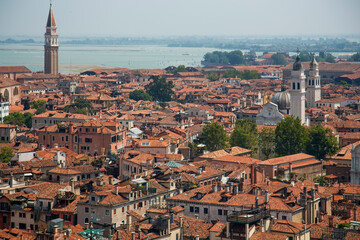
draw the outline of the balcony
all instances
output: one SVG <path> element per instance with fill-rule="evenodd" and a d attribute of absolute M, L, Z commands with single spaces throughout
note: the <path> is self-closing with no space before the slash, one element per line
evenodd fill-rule
<path fill-rule="evenodd" d="M 267 218 L 271 216 L 270 211 L 270 210 L 264 207 L 262 208 L 252 209 L 248 210 L 244 210 L 238 211 L 228 215 L 227 217 L 227 221 L 230 222 L 246 224 L 252 223 L 260 220 L 261 219 Z"/>

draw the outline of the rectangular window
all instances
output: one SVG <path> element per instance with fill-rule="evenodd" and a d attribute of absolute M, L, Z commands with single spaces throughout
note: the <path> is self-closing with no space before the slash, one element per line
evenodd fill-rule
<path fill-rule="evenodd" d="M 113 214 L 116 214 L 116 209 L 114 209 L 113 212 Z"/>
<path fill-rule="evenodd" d="M 92 143 L 92 138 L 85 138 L 85 142 L 88 143 Z"/>
<path fill-rule="evenodd" d="M 199 207 L 195 207 L 195 213 L 199 213 Z"/>
<path fill-rule="evenodd" d="M 218 209 L 218 215 L 223 215 L 223 213 L 222 209 Z"/>
<path fill-rule="evenodd" d="M 194 212 L 194 207 L 190 206 L 190 212 Z"/>
<path fill-rule="evenodd" d="M 282 216 L 283 221 L 284 220 L 287 220 L 287 217 L 286 216 Z"/>
<path fill-rule="evenodd" d="M 204 214 L 208 214 L 208 208 L 204 208 Z"/>
<path fill-rule="evenodd" d="M 225 210 L 223 211 L 224 215 L 227 215 L 229 213 L 227 212 L 229 211 Z"/>
<path fill-rule="evenodd" d="M 105 213 L 105 215 L 108 215 L 106 216 L 110 215 L 110 211 L 108 210 L 106 210 Z"/>
<path fill-rule="evenodd" d="M 67 142 L 68 142 L 69 139 L 67 135 L 65 138 L 66 143 Z"/>

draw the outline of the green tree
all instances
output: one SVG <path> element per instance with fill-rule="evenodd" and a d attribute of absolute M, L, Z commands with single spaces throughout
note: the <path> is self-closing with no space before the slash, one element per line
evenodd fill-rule
<path fill-rule="evenodd" d="M 275 154 L 275 145 L 276 147 L 275 140 L 275 130 L 271 128 L 265 127 L 259 134 L 259 151 L 261 155 L 263 155 L 262 159 L 264 160 L 268 159 Z"/>
<path fill-rule="evenodd" d="M 38 108 L 35 113 L 36 115 L 39 114 L 46 112 L 46 109 L 42 108 Z"/>
<path fill-rule="evenodd" d="M 240 119 L 236 122 L 236 123 L 235 127 L 230 137 L 230 142 L 231 146 L 237 146 L 253 150 L 253 154 L 255 155 L 257 151 L 256 146 L 257 148 L 258 140 L 258 135 L 257 124 L 248 120 Z"/>
<path fill-rule="evenodd" d="M 224 78 L 240 78 L 241 73 L 240 72 L 240 71 L 234 69 L 230 69 L 225 71 L 224 70 L 223 77 Z"/>
<path fill-rule="evenodd" d="M 313 126 L 308 130 L 309 134 L 309 138 L 307 143 L 306 144 L 306 153 L 311 154 L 309 155 L 314 155 L 318 160 L 323 159 L 328 155 L 333 156 L 340 148 L 339 144 L 336 138 L 332 133 L 331 129 L 327 128 L 325 128 L 321 125 L 319 124 L 314 126 Z"/>
<path fill-rule="evenodd" d="M 271 57 L 271 58 L 273 61 L 275 65 L 286 65 L 287 63 L 287 61 L 284 55 L 282 54 L 276 53 L 277 54 L 273 54 Z"/>
<path fill-rule="evenodd" d="M 18 112 L 15 112 L 8 115 L 9 116 L 4 117 L 4 123 L 9 124 L 22 126 L 24 124 L 25 118 L 24 120 L 24 115 L 22 113 Z"/>
<path fill-rule="evenodd" d="M 14 157 L 14 153 L 13 149 L 10 148 L 6 146 L 5 146 L 1 148 L 0 155 L 0 159 L 2 163 L 6 163 L 10 162 L 11 158 Z"/>
<path fill-rule="evenodd" d="M 76 99 L 74 102 L 64 107 L 64 110 L 67 112 L 74 112 L 79 109 L 86 109 L 88 113 L 91 113 L 93 108 L 91 102 L 85 99 Z"/>
<path fill-rule="evenodd" d="M 179 72 L 188 72 L 188 71 L 185 66 L 186 65 L 180 65 L 174 69 L 168 72 L 171 73 L 175 74 Z"/>
<path fill-rule="evenodd" d="M 208 74 L 207 79 L 209 79 L 211 81 L 215 81 L 219 80 L 219 77 L 216 73 L 212 72 Z"/>
<path fill-rule="evenodd" d="M 229 59 L 229 63 L 232 65 L 239 65 L 244 63 L 244 57 L 242 51 L 238 50 L 234 50 L 236 51 L 232 51 L 227 54 L 227 58 Z"/>
<path fill-rule="evenodd" d="M 240 78 L 243 79 L 247 80 L 252 79 L 259 79 L 261 76 L 259 72 L 255 70 L 249 70 L 245 69 L 245 70 L 240 72 Z"/>
<path fill-rule="evenodd" d="M 275 152 L 278 156 L 282 156 L 294 154 L 304 152 L 307 140 L 308 135 L 306 129 L 301 123 L 300 118 L 294 118 L 293 116 L 287 117 L 280 122 L 277 126 L 275 130 Z"/>
<path fill-rule="evenodd" d="M 175 92 L 171 89 L 175 86 L 174 85 L 172 81 L 167 81 L 165 77 L 153 76 L 151 76 L 152 81 L 147 85 L 145 87 L 146 93 L 150 95 L 154 100 L 162 102 L 171 101 L 172 98 Z"/>
<path fill-rule="evenodd" d="M 360 53 L 359 52 L 357 53 L 352 55 L 348 60 L 349 61 L 355 62 L 359 62 L 360 60 Z"/>
<path fill-rule="evenodd" d="M 27 126 L 25 127 L 31 128 L 32 126 L 32 120 L 33 114 L 28 112 L 27 112 L 23 114 L 24 118 L 24 124 Z"/>
<path fill-rule="evenodd" d="M 46 100 L 40 99 L 41 100 L 34 101 L 32 102 L 31 107 L 34 109 L 41 109 L 39 108 L 45 109 L 47 102 Z"/>
<path fill-rule="evenodd" d="M 325 179 L 325 175 L 320 175 L 322 176 L 318 176 L 313 179 L 314 184 L 315 183 L 319 183 L 320 186 L 326 186 L 328 185 L 328 181 Z"/>
<path fill-rule="evenodd" d="M 26 127 L 31 128 L 32 126 L 32 116 L 34 115 L 28 112 L 24 114 L 18 112 L 14 112 L 5 117 L 4 118 L 4 123 L 9 124 L 11 124 L 21 126 L 26 125 Z"/>
<path fill-rule="evenodd" d="M 228 139 L 226 132 L 222 125 L 221 125 L 216 122 L 206 125 L 203 129 L 201 136 L 202 139 L 204 144 L 206 145 L 205 148 L 210 151 L 214 151 L 226 148 L 228 145 L 227 141 Z"/>
<path fill-rule="evenodd" d="M 245 58 L 248 64 L 254 61 L 257 57 L 256 52 L 254 51 L 250 51 L 245 54 Z"/>
<path fill-rule="evenodd" d="M 138 89 L 136 90 L 135 90 L 131 92 L 130 91 L 129 98 L 134 100 L 137 101 L 141 100 L 148 101 L 152 101 L 152 97 L 147 93 L 144 90 Z"/>

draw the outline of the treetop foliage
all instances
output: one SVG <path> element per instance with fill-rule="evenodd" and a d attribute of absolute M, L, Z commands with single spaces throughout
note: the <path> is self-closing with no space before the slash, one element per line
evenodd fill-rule
<path fill-rule="evenodd" d="M 175 92 L 171 89 L 175 86 L 174 85 L 172 81 L 167 81 L 165 77 L 153 76 L 151 76 L 152 81 L 147 85 L 145 87 L 146 93 L 148 94 L 156 101 L 164 102 L 171 101 Z"/>
<path fill-rule="evenodd" d="M 210 151 L 214 151 L 226 148 L 228 147 L 228 143 L 227 142 L 228 138 L 226 134 L 226 132 L 223 126 L 216 122 L 207 125 L 204 127 L 201 136 L 205 145 L 206 145 L 205 148 Z"/>
<path fill-rule="evenodd" d="M 130 91 L 129 98 L 134 100 L 137 101 L 141 100 L 148 101 L 152 101 L 152 97 L 147 93 L 144 90 L 138 89 L 136 90 L 135 90 L 131 92 Z"/>

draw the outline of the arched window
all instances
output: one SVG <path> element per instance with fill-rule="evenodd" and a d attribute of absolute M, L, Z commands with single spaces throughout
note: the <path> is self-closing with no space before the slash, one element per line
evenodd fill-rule
<path fill-rule="evenodd" d="M 300 83 L 297 83 L 297 88 L 300 89 Z"/>
<path fill-rule="evenodd" d="M 314 85 L 314 80 L 312 80 L 312 85 Z"/>
<path fill-rule="evenodd" d="M 9 101 L 9 93 L 8 89 L 5 89 L 4 94 L 5 99 L 8 101 Z"/>
<path fill-rule="evenodd" d="M 295 89 L 295 83 L 293 83 L 293 89 Z"/>
<path fill-rule="evenodd" d="M 13 91 L 13 94 L 14 96 L 18 95 L 19 92 L 17 87 L 15 87 Z"/>
<path fill-rule="evenodd" d="M 85 218 L 85 224 L 88 224 L 89 223 L 89 219 L 87 218 Z"/>

